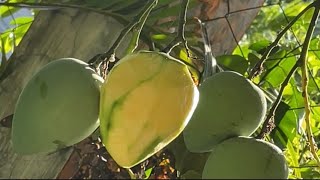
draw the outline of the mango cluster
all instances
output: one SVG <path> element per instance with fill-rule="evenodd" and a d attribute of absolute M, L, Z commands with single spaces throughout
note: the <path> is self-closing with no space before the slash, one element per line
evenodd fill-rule
<path fill-rule="evenodd" d="M 198 105 L 190 121 L 186 127 L 183 133 L 185 143 L 188 150 L 195 153 L 211 152 L 203 171 L 202 178 L 208 179 L 222 179 L 226 178 L 231 179 L 235 178 L 248 179 L 267 179 L 271 178 L 284 179 L 288 177 L 288 168 L 282 151 L 275 145 L 265 141 L 256 139 L 250 137 L 262 123 L 266 114 L 267 108 L 267 103 L 263 91 L 258 87 L 239 73 L 231 71 L 224 71 L 215 74 L 204 81 L 199 87 L 200 96 Z"/>
<path fill-rule="evenodd" d="M 195 83 L 187 65 L 165 53 L 145 51 L 140 51 L 126 56 L 114 65 L 104 81 L 88 64 L 78 59 L 68 58 L 59 59 L 49 63 L 41 69 L 30 79 L 21 92 L 14 112 L 12 134 L 13 149 L 19 154 L 29 154 L 43 152 L 47 153 L 76 144 L 90 135 L 100 126 L 100 132 L 103 144 L 114 160 L 121 166 L 125 168 L 130 168 L 145 160 L 166 146 L 183 132 L 184 140 L 189 151 L 197 153 L 211 152 L 203 171 L 203 178 L 287 178 L 288 172 L 284 157 L 281 150 L 271 143 L 249 137 L 260 125 L 267 111 L 267 104 L 262 90 L 240 74 L 232 71 L 219 72 L 208 78 L 198 87 Z"/>

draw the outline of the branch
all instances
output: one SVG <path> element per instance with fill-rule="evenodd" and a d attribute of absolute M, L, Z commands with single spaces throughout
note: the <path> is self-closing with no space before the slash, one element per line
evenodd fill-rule
<path fill-rule="evenodd" d="M 275 112 L 277 108 L 281 101 L 283 92 L 288 83 L 296 69 L 299 67 L 300 63 L 301 62 L 297 61 L 290 71 L 285 79 L 282 83 L 279 92 L 279 94 L 276 99 L 273 105 L 270 109 L 265 121 L 264 122 L 260 133 L 255 137 L 261 139 L 263 138 L 271 132 L 275 127 L 274 120 Z"/>
<path fill-rule="evenodd" d="M 320 1 L 318 0 L 310 4 L 304 9 L 279 33 L 274 41 L 269 45 L 264 53 L 261 58 L 259 62 L 257 62 L 251 71 L 248 77 L 248 79 L 252 79 L 256 76 L 260 74 L 263 69 L 263 65 L 267 59 L 269 55 L 273 49 L 279 42 L 280 40 L 283 36 L 301 16 L 305 14 L 309 9 L 316 6 L 316 2 Z"/>
<path fill-rule="evenodd" d="M 115 61 L 115 53 L 120 44 L 124 38 L 134 27 L 138 25 L 143 18 L 144 14 L 151 9 L 157 4 L 158 0 L 152 0 L 147 3 L 140 13 L 136 16 L 135 17 L 132 22 L 127 25 L 120 33 L 120 34 L 116 40 L 113 44 L 111 48 L 106 52 L 95 56 L 90 60 L 89 59 L 89 64 L 90 64 L 96 67 L 99 67 L 102 62 L 105 61 L 111 61 L 111 62 Z"/>
<path fill-rule="evenodd" d="M 177 46 L 182 42 L 186 50 L 188 57 L 192 57 L 190 55 L 189 49 L 187 45 L 187 42 L 185 38 L 185 33 L 186 15 L 189 2 L 189 0 L 182 0 L 181 10 L 180 12 L 179 19 L 179 23 L 178 28 L 177 35 L 169 44 L 166 48 L 162 50 L 162 51 L 166 53 L 170 53 L 173 48 Z"/>
<path fill-rule="evenodd" d="M 45 8 L 43 7 L 50 8 L 66 8 L 79 9 L 87 11 L 90 11 L 105 15 L 110 16 L 118 20 L 123 23 L 127 23 L 128 21 L 125 17 L 119 14 L 104 10 L 93 8 L 77 5 L 68 4 L 62 3 L 33 3 L 27 2 L 29 3 L 23 2 L 12 3 L 10 2 L 0 2 L 0 6 L 4 5 L 5 6 L 17 7 L 24 8 Z"/>
<path fill-rule="evenodd" d="M 308 73 L 308 68 L 307 63 L 308 63 L 307 59 L 308 55 L 308 51 L 310 43 L 315 27 L 317 21 L 319 17 L 320 7 L 320 1 L 319 0 L 315 1 L 317 4 L 317 6 L 315 6 L 315 9 L 309 26 L 307 32 L 305 40 L 302 49 L 301 55 L 299 60 L 300 60 L 302 64 L 301 68 L 302 72 L 302 95 L 304 100 L 305 110 L 305 117 L 307 136 L 311 152 L 319 167 L 320 167 L 320 160 L 317 154 L 317 148 L 315 144 L 311 127 L 310 122 L 310 112 L 311 112 L 308 93 L 308 88 L 307 90 L 309 80 Z"/>
<path fill-rule="evenodd" d="M 126 51 L 126 55 L 127 54 L 133 53 L 138 46 L 139 39 L 142 30 L 149 15 L 152 10 L 155 6 L 155 5 L 152 7 L 151 7 L 144 12 L 142 13 L 144 13 L 141 17 L 138 24 L 136 26 L 133 30 L 131 41 L 129 44 L 129 46 Z"/>

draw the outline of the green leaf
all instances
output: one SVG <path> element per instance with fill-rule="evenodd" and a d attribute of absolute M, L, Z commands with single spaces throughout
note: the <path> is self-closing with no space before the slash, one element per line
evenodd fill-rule
<path fill-rule="evenodd" d="M 7 53 L 11 52 L 13 49 L 13 43 L 12 38 L 9 37 L 11 36 L 7 36 L 7 37 L 4 42 L 4 51 Z"/>
<path fill-rule="evenodd" d="M 320 172 L 316 169 L 318 168 L 314 168 L 306 167 L 304 168 L 300 168 L 302 176 L 305 179 L 320 179 Z"/>
<path fill-rule="evenodd" d="M 194 67 L 196 67 L 197 67 L 195 63 L 189 58 L 185 49 L 180 49 L 182 50 L 179 50 L 178 54 L 179 58 L 177 58 L 183 61 L 187 64 L 189 64 L 188 66 L 189 71 L 190 71 L 193 79 L 196 83 L 197 84 L 199 80 L 200 75 L 198 71 L 196 71 Z M 190 50 L 191 55 L 194 53 Z M 193 67 L 190 67 L 189 65 L 192 65 Z"/>
<path fill-rule="evenodd" d="M 311 107 L 311 117 L 315 122 L 320 123 L 320 106 L 318 103 L 318 107 Z M 316 127 L 319 132 L 317 133 L 320 134 L 319 127 Z"/>
<path fill-rule="evenodd" d="M 261 51 L 261 50 L 266 48 L 271 42 L 269 40 L 265 39 L 263 40 L 262 40 L 252 44 L 250 44 L 249 49 L 257 52 Z"/>
<path fill-rule="evenodd" d="M 256 63 L 260 61 L 260 58 L 255 54 L 250 52 L 248 55 L 248 60 L 250 65 L 250 69 L 254 67 Z"/>
<path fill-rule="evenodd" d="M 293 144 L 289 141 L 288 140 L 287 147 L 287 151 L 289 155 L 289 157 L 290 164 L 296 167 L 300 166 L 299 165 L 299 153 L 297 152 L 296 151 Z M 295 172 L 294 173 L 297 178 L 301 178 L 301 174 L 300 169 L 294 169 Z M 286 156 L 287 157 L 288 159 L 288 156 Z"/>
<path fill-rule="evenodd" d="M 244 58 L 248 58 L 248 55 L 250 51 L 248 48 L 250 46 L 247 44 L 245 45 L 237 46 L 234 50 L 232 54 L 235 55 L 243 56 Z"/>
<path fill-rule="evenodd" d="M 293 57 L 288 57 L 284 59 L 281 60 L 278 66 L 269 71 L 265 78 L 265 80 L 269 82 L 273 87 L 278 87 L 283 82 L 286 77 L 288 73 L 292 68 L 296 62 L 296 58 L 292 56 Z"/>
<path fill-rule="evenodd" d="M 3 18 L 10 16 L 11 16 L 21 8 L 12 7 L 4 6 L 0 6 L 0 17 Z"/>
<path fill-rule="evenodd" d="M 297 118 L 295 113 L 293 112 L 295 111 L 289 110 L 291 111 L 286 111 L 286 112 L 283 117 L 284 118 L 278 119 L 277 120 L 278 128 L 280 128 L 283 133 L 286 137 L 282 137 L 285 138 L 284 140 L 288 139 L 289 141 L 293 141 L 293 140 L 297 135 Z M 288 142 L 287 140 L 286 142 Z"/>
<path fill-rule="evenodd" d="M 34 18 L 33 17 L 21 16 L 23 17 L 18 17 L 10 21 L 10 25 L 21 25 L 28 24 L 32 22 Z"/>
<path fill-rule="evenodd" d="M 155 34 L 151 36 L 152 40 L 159 41 L 161 41 L 167 39 L 168 36 L 165 34 Z"/>
<path fill-rule="evenodd" d="M 242 74 L 243 74 L 247 71 L 248 67 L 248 62 L 244 57 L 237 55 L 223 55 L 221 56 L 217 56 L 216 59 L 218 64 L 221 65 L 229 70 L 237 71 L 238 72 Z"/>
<path fill-rule="evenodd" d="M 137 15 L 138 20 L 138 24 L 132 29 L 132 36 L 128 47 L 126 51 L 126 55 L 127 54 L 134 52 L 138 46 L 138 43 L 140 38 L 140 34 L 145 24 L 147 18 L 148 18 L 151 11 L 156 5 L 156 1 L 152 1 L 154 2 L 151 2 L 150 6 L 146 4 L 147 10 L 141 14 Z"/>
<path fill-rule="evenodd" d="M 276 127 L 275 131 L 272 132 L 272 135 L 277 143 L 278 146 L 283 148 L 286 147 L 288 140 L 292 140 L 291 141 L 295 138 L 296 134 L 296 128 L 295 113 L 291 111 L 290 110 L 290 106 L 284 102 L 282 101 L 281 101 L 276 110 L 274 120 L 275 118 L 275 123 Z"/>
<path fill-rule="evenodd" d="M 153 169 L 154 168 L 150 168 L 146 170 L 145 169 L 145 173 L 144 171 L 146 177 L 143 179 L 148 179 L 150 176 Z"/>

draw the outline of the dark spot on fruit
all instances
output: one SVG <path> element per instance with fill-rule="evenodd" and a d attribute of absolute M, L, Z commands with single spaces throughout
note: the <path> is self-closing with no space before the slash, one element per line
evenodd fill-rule
<path fill-rule="evenodd" d="M 238 127 L 238 124 L 236 122 L 232 122 L 231 125 L 234 127 Z"/>
<path fill-rule="evenodd" d="M 46 98 L 48 91 L 48 87 L 46 83 L 44 82 L 43 81 L 40 85 L 40 94 L 41 98 L 44 98 L 42 99 Z"/>

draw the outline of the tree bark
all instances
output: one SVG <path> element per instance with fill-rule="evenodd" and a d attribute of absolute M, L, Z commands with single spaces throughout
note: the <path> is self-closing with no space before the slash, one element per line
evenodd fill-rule
<path fill-rule="evenodd" d="M 39 13 L 36 17 L 29 30 L 11 57 L 8 69 L 4 75 L 0 77 L 0 120 L 12 114 L 13 114 L 16 102 L 23 88 L 31 77 L 41 68 L 48 63 L 53 60 L 64 57 L 72 57 L 87 61 L 95 55 L 104 52 L 110 47 L 117 37 L 123 27 L 120 23 L 113 19 L 100 14 L 78 10 L 64 9 L 66 10 L 44 11 Z M 63 168 L 71 155 L 73 148 L 64 149 L 52 154 L 39 154 L 26 156 L 15 154 L 12 149 L 11 140 L 11 129 L 9 128 L 0 126 L 0 178 L 38 178 L 51 179 L 56 178 Z M 225 19 L 209 22 L 209 34 L 211 38 L 212 48 L 215 54 L 218 55 L 232 52 L 236 45 Z M 230 14 L 229 19 L 234 30 L 237 40 L 241 38 L 259 10 L 255 9 L 244 13 Z M 238 1 L 232 1 L 231 11 L 251 7 L 255 7 L 262 4 L 264 0 L 240 0 Z M 214 13 L 213 17 L 223 16 L 226 12 L 226 1 L 221 0 L 220 5 Z M 118 54 L 123 54 L 128 42 L 130 42 L 125 40 L 121 45 Z M 200 13 L 200 6 L 192 11 L 196 15 Z"/>

